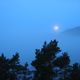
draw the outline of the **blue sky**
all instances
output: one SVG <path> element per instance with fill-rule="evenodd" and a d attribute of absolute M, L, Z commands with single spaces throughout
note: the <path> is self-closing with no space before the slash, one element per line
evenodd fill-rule
<path fill-rule="evenodd" d="M 40 46 L 43 41 L 48 39 L 51 40 L 50 36 L 54 35 L 54 33 L 53 29 L 52 29 L 54 25 L 58 25 L 59 26 L 61 31 L 78 26 L 80 26 L 80 0 L 0 0 L 0 52 L 5 52 L 5 53 L 9 51 L 9 47 L 12 51 L 17 51 L 22 49 L 24 53 L 26 50 L 27 52 L 26 48 L 28 48 L 28 50 L 31 50 L 31 48 L 35 48 L 34 45 L 40 43 Z M 31 42 L 32 41 L 34 42 Z M 37 46 L 36 47 L 37 49 Z"/>
<path fill-rule="evenodd" d="M 64 0 L 66 1 L 62 0 L 0 0 L 0 29 L 1 31 L 5 29 L 6 29 L 10 30 L 11 28 L 15 29 L 19 29 L 20 31 L 20 29 L 24 31 L 25 29 L 29 29 L 26 31 L 30 31 L 31 29 L 35 31 L 37 31 L 39 28 L 39 32 L 41 30 L 45 30 L 46 28 L 46 31 L 50 30 L 52 26 L 53 25 L 57 24 L 58 25 L 61 27 L 61 30 L 65 30 L 64 29 L 80 25 L 79 20 L 80 22 L 80 7 L 79 9 L 80 5 L 80 1 L 78 0 Z"/>

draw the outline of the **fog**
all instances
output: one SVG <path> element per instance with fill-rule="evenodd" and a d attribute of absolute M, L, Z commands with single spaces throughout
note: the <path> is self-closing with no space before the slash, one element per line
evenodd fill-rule
<path fill-rule="evenodd" d="M 26 35 L 22 36 L 18 37 L 20 36 L 14 36 L 10 37 L 12 36 L 7 36 L 3 39 L 0 39 L 0 54 L 3 53 L 5 54 L 5 56 L 10 58 L 11 56 L 17 52 L 19 52 L 20 56 L 20 60 L 22 64 L 23 63 L 27 61 L 30 65 L 31 61 L 35 58 L 35 49 L 38 49 L 36 48 L 40 49 L 42 46 L 44 42 L 45 41 L 50 42 L 50 40 L 52 40 L 56 39 L 58 42 L 58 46 L 61 48 L 62 52 L 67 52 L 71 59 L 71 63 L 78 62 L 80 62 L 80 57 L 79 59 L 80 55 L 80 37 L 79 35 L 75 35 L 65 34 L 64 32 L 60 32 L 60 33 L 53 35 L 53 33 L 47 34 L 45 35 L 41 34 L 37 34 L 36 37 L 34 33 L 32 36 L 32 34 L 30 35 L 29 33 L 29 36 L 27 36 L 28 34 L 25 36 Z"/>

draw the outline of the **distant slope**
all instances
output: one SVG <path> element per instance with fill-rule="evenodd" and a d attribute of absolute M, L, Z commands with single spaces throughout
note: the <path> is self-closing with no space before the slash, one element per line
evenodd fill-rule
<path fill-rule="evenodd" d="M 71 63 L 79 62 L 80 64 L 80 27 L 74 27 L 76 28 L 69 29 L 63 32 L 62 32 L 56 36 L 55 35 L 55 39 L 59 41 L 59 45 L 62 51 L 64 52 L 64 51 L 68 52 L 69 55 L 71 59 Z"/>
<path fill-rule="evenodd" d="M 80 26 L 78 27 L 74 27 L 76 28 L 69 29 L 63 32 L 64 34 L 76 36 L 80 36 Z"/>

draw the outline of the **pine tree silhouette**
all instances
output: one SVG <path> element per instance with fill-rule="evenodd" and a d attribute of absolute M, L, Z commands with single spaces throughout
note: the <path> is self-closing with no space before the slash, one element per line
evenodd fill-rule
<path fill-rule="evenodd" d="M 34 70 L 30 72 L 31 71 L 28 68 L 28 63 L 23 64 L 25 65 L 20 64 L 19 53 L 17 53 L 10 58 L 6 58 L 3 53 L 0 57 L 0 80 L 55 80 L 57 77 L 57 80 L 80 80 L 80 64 L 76 63 L 71 66 L 70 63 L 70 58 L 66 52 L 62 53 L 63 54 L 59 56 L 58 54 L 62 52 L 61 51 L 59 47 L 58 46 L 58 42 L 56 40 L 52 41 L 51 39 L 50 43 L 44 42 L 44 44 L 42 48 L 40 49 L 36 49 L 35 56 L 35 60 L 33 60 L 31 64 L 35 69 L 36 70 Z M 32 75 L 29 73 L 31 73 L 34 72 Z"/>
<path fill-rule="evenodd" d="M 27 62 L 25 65 L 21 65 L 19 61 L 19 53 L 15 53 L 17 54 L 13 55 L 13 57 L 9 59 L 6 59 L 6 57 L 4 57 L 3 53 L 0 57 L 0 80 L 22 80 L 20 79 L 25 80 L 29 80 L 28 75 L 28 71 L 29 71 L 27 67 L 28 67 L 28 66 Z"/>
<path fill-rule="evenodd" d="M 70 63 L 70 59 L 67 53 L 65 51 L 62 55 L 62 56 L 57 57 L 54 63 L 55 63 L 55 65 L 61 68 L 63 68 L 67 67 Z"/>
<path fill-rule="evenodd" d="M 54 62 L 55 66 L 60 68 L 60 72 L 62 69 L 62 75 L 64 76 L 60 77 L 62 80 L 68 80 L 69 76 L 70 66 L 70 59 L 67 53 L 65 51 L 62 55 L 62 56 L 57 57 L 55 61 Z"/>
<path fill-rule="evenodd" d="M 35 51 L 36 57 L 34 58 L 37 58 L 33 61 L 32 62 L 32 66 L 35 67 L 36 70 L 34 75 L 33 80 L 53 80 L 53 77 L 56 75 L 53 69 L 55 66 L 53 63 L 55 61 L 56 57 L 57 54 L 61 51 L 59 47 L 57 46 L 58 42 L 56 40 L 52 41 L 51 41 L 48 45 L 46 41 L 41 49 L 36 49 L 36 53 Z"/>
<path fill-rule="evenodd" d="M 3 53 L 0 57 L 0 80 L 4 80 L 8 78 L 8 76 L 9 76 L 7 71 L 9 70 L 8 59 L 7 61 L 6 56 L 5 58 Z"/>
<path fill-rule="evenodd" d="M 69 80 L 80 80 L 80 65 L 78 63 L 74 63 L 76 64 L 73 64 L 73 68 L 70 76 L 71 79 Z"/>

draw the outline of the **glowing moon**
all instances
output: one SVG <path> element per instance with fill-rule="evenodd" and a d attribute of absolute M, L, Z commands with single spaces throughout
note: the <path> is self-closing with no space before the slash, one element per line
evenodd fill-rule
<path fill-rule="evenodd" d="M 53 29 L 55 31 L 59 31 L 59 26 L 54 26 Z"/>

